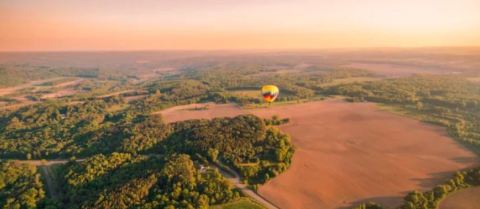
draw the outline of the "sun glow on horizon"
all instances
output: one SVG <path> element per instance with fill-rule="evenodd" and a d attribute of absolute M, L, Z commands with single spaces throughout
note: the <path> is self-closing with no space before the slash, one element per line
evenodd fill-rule
<path fill-rule="evenodd" d="M 5 0 L 0 3 L 0 51 L 46 50 L 126 50 L 181 49 L 306 49 L 348 47 L 408 47 L 431 46 L 480 46 L 480 0 L 424 0 L 420 1 L 408 0 L 400 1 L 368 0 L 364 1 L 344 0 L 334 2 L 306 0 L 297 1 L 251 0 L 243 1 L 221 0 L 192 1 L 194 0 L 166 1 L 142 0 L 138 1 L 114 0 L 107 0 L 87 2 L 76 0 L 71 1 L 49 0 L 42 1 L 26 0 Z"/>

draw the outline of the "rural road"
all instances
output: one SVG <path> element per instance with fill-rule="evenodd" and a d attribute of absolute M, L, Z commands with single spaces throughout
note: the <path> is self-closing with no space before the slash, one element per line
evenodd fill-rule
<path fill-rule="evenodd" d="M 245 195 L 249 196 L 264 206 L 269 209 L 280 209 L 269 201 L 257 193 L 248 188 L 246 184 L 242 183 L 240 175 L 234 170 L 225 165 L 219 164 L 212 164 L 211 166 L 216 168 L 238 189 Z M 33 165 L 38 166 L 40 173 L 45 177 L 47 193 L 51 195 L 51 197 L 57 199 L 61 196 L 58 192 L 58 186 L 55 181 L 50 169 L 50 165 L 61 164 L 65 164 L 70 160 L 62 159 L 56 160 L 15 160 L 19 162 Z M 86 159 L 78 159 L 75 161 L 83 161 Z"/>
<path fill-rule="evenodd" d="M 42 166 L 38 166 L 40 173 L 45 177 L 47 192 L 53 199 L 57 199 L 58 200 L 60 199 L 60 195 L 58 194 L 59 188 L 58 190 L 58 186 L 56 183 L 52 178 L 52 176 L 50 172 L 50 167 L 46 165 L 40 165 Z"/>
<path fill-rule="evenodd" d="M 55 180 L 55 178 L 51 170 L 51 166 L 57 164 L 64 164 L 68 162 L 69 160 L 64 159 L 61 159 L 57 160 L 16 160 L 16 161 L 32 165 L 37 166 L 39 171 L 44 178 L 45 179 L 47 194 L 48 194 L 54 199 L 60 200 L 61 194 L 58 193 L 59 189 L 59 188 Z M 85 159 L 79 159 L 76 161 L 82 161 Z"/>
<path fill-rule="evenodd" d="M 218 169 L 227 179 L 233 183 L 235 187 L 239 189 L 242 193 L 252 198 L 264 206 L 269 209 L 280 209 L 272 203 L 257 193 L 248 188 L 247 185 L 242 183 L 241 180 L 240 175 L 234 170 L 222 164 L 212 164 L 212 166 Z"/>

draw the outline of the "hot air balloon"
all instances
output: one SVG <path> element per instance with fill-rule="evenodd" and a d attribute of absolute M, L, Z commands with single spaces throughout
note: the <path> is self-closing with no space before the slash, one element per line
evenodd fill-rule
<path fill-rule="evenodd" d="M 263 98 L 265 102 L 270 103 L 274 101 L 278 96 L 279 94 L 279 90 L 277 86 L 271 85 L 266 85 L 262 87 L 261 91 Z"/>

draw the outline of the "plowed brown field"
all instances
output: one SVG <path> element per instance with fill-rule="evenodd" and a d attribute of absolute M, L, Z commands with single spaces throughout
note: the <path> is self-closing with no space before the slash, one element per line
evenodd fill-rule
<path fill-rule="evenodd" d="M 324 209 L 345 208 L 363 201 L 375 201 L 390 206 L 397 206 L 408 191 L 429 189 L 448 178 L 454 171 L 479 164 L 479 158 L 473 153 L 465 149 L 447 136 L 444 129 L 381 110 L 371 103 L 348 103 L 338 100 L 322 101 L 291 105 L 276 106 L 269 108 L 245 110 L 232 105 L 222 105 L 208 104 L 207 110 L 198 110 L 199 104 L 175 107 L 161 112 L 168 122 L 188 119 L 232 116 L 244 113 L 251 113 L 263 117 L 274 115 L 290 118 L 291 122 L 281 127 L 283 131 L 291 135 L 296 150 L 291 167 L 284 173 L 260 187 L 259 193 L 266 198 L 282 208 L 320 208 Z"/>

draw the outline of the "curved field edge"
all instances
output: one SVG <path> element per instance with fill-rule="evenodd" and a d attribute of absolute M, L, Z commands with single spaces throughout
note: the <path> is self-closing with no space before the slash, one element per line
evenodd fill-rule
<path fill-rule="evenodd" d="M 216 205 L 209 207 L 212 209 L 266 209 L 265 207 L 255 201 L 250 198 L 249 198 L 243 197 L 245 198 L 241 198 L 232 202 L 220 205 Z"/>

